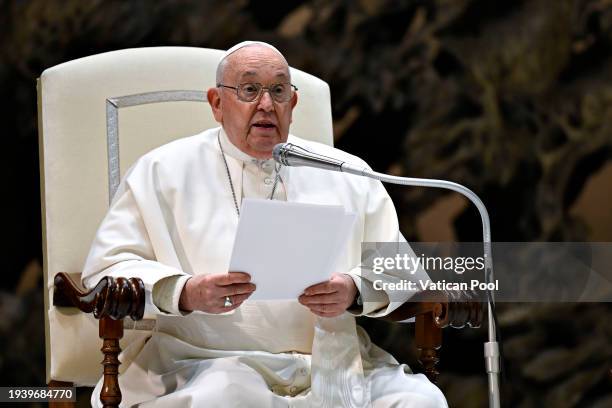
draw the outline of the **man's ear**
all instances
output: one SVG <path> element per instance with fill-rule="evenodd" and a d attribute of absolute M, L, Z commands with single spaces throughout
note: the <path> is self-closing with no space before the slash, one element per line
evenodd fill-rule
<path fill-rule="evenodd" d="M 291 102 L 291 106 L 292 110 L 296 105 L 298 100 L 298 93 L 296 92 L 294 92 L 292 98 L 290 102 Z"/>
<path fill-rule="evenodd" d="M 207 99 L 212 110 L 213 115 L 215 119 L 218 123 L 222 123 L 222 106 L 221 99 L 219 91 L 219 88 L 210 88 L 207 92 Z"/>
<path fill-rule="evenodd" d="M 291 112 L 294 109 L 298 101 L 298 96 L 297 92 L 294 92 L 291 101 L 290 99 Z M 292 114 L 291 117 L 290 123 L 292 123 Z"/>

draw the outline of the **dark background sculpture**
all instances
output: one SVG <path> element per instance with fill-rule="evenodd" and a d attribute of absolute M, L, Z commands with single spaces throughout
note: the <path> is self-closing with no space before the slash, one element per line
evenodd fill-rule
<path fill-rule="evenodd" d="M 194 46 L 223 49 L 243 39 L 258 39 L 276 44 L 292 65 L 327 80 L 331 87 L 336 146 L 363 157 L 377 170 L 407 176 L 444 178 L 467 185 L 482 197 L 491 214 L 494 241 L 612 241 L 612 208 L 608 197 L 612 189 L 612 7 L 610 0 L 506 1 L 470 0 L 250 1 L 0 1 L 0 79 L 3 158 L 0 162 L 3 185 L 2 213 L 4 217 L 3 274 L 0 291 L 0 379 L 3 385 L 42 385 L 44 381 L 44 344 L 41 258 L 41 239 L 35 80 L 45 68 L 83 56 L 122 48 L 167 45 Z M 506 367 L 503 397 L 507 407 L 611 407 L 612 309 L 610 304 L 520 304 L 499 306 Z M 437 190 L 390 188 L 407 239 L 431 241 L 455 240 L 476 241 L 482 239 L 477 213 L 460 197 Z M 445 332 L 440 384 L 453 408 L 486 406 L 486 383 L 482 353 L 483 329 Z M 413 362 L 412 345 L 404 343 L 411 326 L 363 321 L 374 340 L 403 361 Z"/>

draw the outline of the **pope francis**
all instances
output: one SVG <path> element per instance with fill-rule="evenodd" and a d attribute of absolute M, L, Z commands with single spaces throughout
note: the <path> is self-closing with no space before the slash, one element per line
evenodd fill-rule
<path fill-rule="evenodd" d="M 84 268 L 83 283 L 90 288 L 106 275 L 142 278 L 147 292 L 146 312 L 157 314 L 157 327 L 145 344 L 131 344 L 124 352 L 124 372 L 119 376 L 124 407 L 448 407 L 444 397 L 437 387 L 370 342 L 366 333 L 355 322 L 354 315 L 383 316 L 396 308 L 411 295 L 373 290 L 373 279 L 395 282 L 407 277 L 390 271 L 378 276 L 360 266 L 361 242 L 396 242 L 402 240 L 393 204 L 380 182 L 351 175 L 310 168 L 277 166 L 271 157 L 274 145 L 288 141 L 313 151 L 360 164 L 364 162 L 339 150 L 288 135 L 293 109 L 298 102 L 298 91 L 292 84 L 287 62 L 277 48 L 262 42 L 243 42 L 227 50 L 217 67 L 217 85 L 207 90 L 207 97 L 219 127 L 162 146 L 141 157 L 126 174 L 95 237 Z M 305 288 L 300 298 L 289 301 L 248 301 L 249 297 L 256 289 L 247 272 L 227 271 L 243 198 L 259 198 L 295 202 L 340 205 L 357 215 L 357 222 L 348 241 L 348 250 L 330 280 Z M 100 381 L 91 398 L 92 406 L 99 406 Z M 412 279 L 422 278 L 420 270 Z"/>

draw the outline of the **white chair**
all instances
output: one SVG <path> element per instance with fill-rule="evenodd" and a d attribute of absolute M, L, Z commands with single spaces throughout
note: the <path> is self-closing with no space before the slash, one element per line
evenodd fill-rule
<path fill-rule="evenodd" d="M 91 315 L 53 305 L 54 275 L 59 272 L 76 272 L 81 269 L 96 230 L 108 208 L 108 204 L 123 172 L 141 155 L 154 148 L 177 138 L 188 136 L 217 125 L 206 101 L 205 92 L 215 81 L 216 66 L 223 52 L 218 50 L 182 47 L 159 47 L 115 51 L 71 61 L 45 70 L 38 81 L 39 125 L 43 219 L 43 250 L 45 283 L 47 382 L 53 380 L 91 386 L 100 378 L 98 324 Z M 308 74 L 292 69 L 292 80 L 299 87 L 300 102 L 295 110 L 291 131 L 296 135 L 326 143 L 333 143 L 329 88 L 326 83 Z M 127 330 L 122 345 L 132 341 L 142 341 L 149 335 L 146 330 Z"/>
<path fill-rule="evenodd" d="M 38 81 L 39 134 L 43 233 L 44 276 L 46 284 L 45 297 L 46 371 L 48 384 L 55 385 L 93 386 L 101 376 L 100 363 L 99 336 L 104 338 L 104 372 L 108 382 L 102 393 L 109 405 L 118 405 L 121 396 L 116 382 L 119 338 L 122 349 L 130 342 L 144 342 L 156 321 L 147 318 L 136 322 L 124 316 L 142 317 L 143 293 L 137 282 L 110 280 L 100 283 L 98 290 L 91 293 L 73 291 L 70 287 L 80 281 L 79 275 L 95 233 L 123 173 L 137 158 L 152 149 L 177 138 L 189 136 L 216 125 L 206 100 L 205 91 L 215 84 L 216 66 L 223 52 L 218 50 L 186 47 L 157 47 L 115 51 L 74 60 L 45 70 Z M 292 68 L 292 81 L 299 89 L 299 102 L 295 110 L 291 133 L 306 139 L 332 144 L 333 138 L 329 87 L 323 80 Z M 425 362 L 433 368 L 436 362 L 435 349 L 439 347 L 440 337 L 439 331 L 423 343 Z M 99 325 L 91 314 L 67 306 L 79 306 L 81 310 L 92 311 L 101 318 Z M 432 314 L 433 306 L 420 306 L 419 312 Z M 118 302 L 112 293 L 122 289 L 122 297 Z M 60 272 L 74 272 L 71 282 L 65 274 L 56 276 Z M 122 355 L 122 362 L 127 363 L 134 356 Z"/>

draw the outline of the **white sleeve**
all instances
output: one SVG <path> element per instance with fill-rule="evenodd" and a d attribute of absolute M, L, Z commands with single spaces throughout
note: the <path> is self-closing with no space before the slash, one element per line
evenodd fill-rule
<path fill-rule="evenodd" d="M 386 270 L 381 273 L 374 273 L 370 268 L 358 266 L 347 272 L 353 279 L 359 291 L 363 305 L 362 310 L 350 309 L 349 313 L 356 315 L 365 315 L 369 317 L 380 317 L 390 313 L 415 295 L 415 291 L 387 290 L 388 291 L 374 289 L 374 281 L 378 280 L 387 283 L 399 283 L 403 280 L 416 281 L 423 279 L 427 279 L 427 275 L 422 268 L 412 275 L 402 270 Z M 370 183 L 364 223 L 364 234 L 362 242 L 399 243 L 405 245 L 406 241 L 400 231 L 396 212 L 392 201 L 381 182 L 370 179 Z"/>
<path fill-rule="evenodd" d="M 188 275 L 174 275 L 169 277 L 163 278 L 155 283 L 152 293 L 153 302 L 155 306 L 162 311 L 170 314 L 183 316 L 192 312 L 181 311 L 179 306 L 181 293 L 187 281 L 191 277 Z"/>
<path fill-rule="evenodd" d="M 172 276 L 190 276 L 181 270 L 156 261 L 155 253 L 139 208 L 129 187 L 124 183 L 120 188 L 107 214 L 100 225 L 89 252 L 82 274 L 83 285 L 90 288 L 95 286 L 103 276 L 125 277 L 127 278 L 136 277 L 143 280 L 146 292 L 145 315 L 150 316 L 163 312 L 154 303 L 153 289 L 156 283 L 162 279 Z M 167 310 L 172 313 L 178 311 L 178 304 L 175 310 Z"/>

